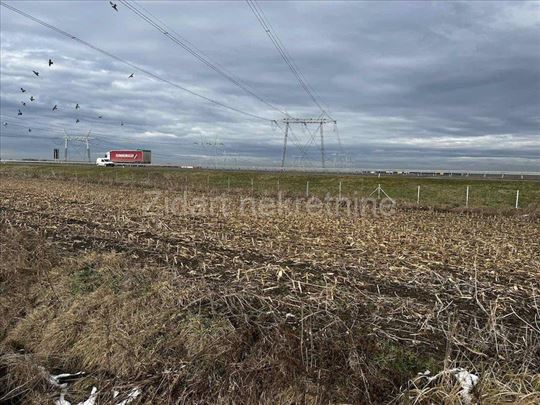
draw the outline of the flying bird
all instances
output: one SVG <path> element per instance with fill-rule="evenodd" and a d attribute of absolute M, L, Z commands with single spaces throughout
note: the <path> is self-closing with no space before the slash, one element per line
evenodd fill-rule
<path fill-rule="evenodd" d="M 18 111 L 18 115 L 21 116 L 19 115 L 23 115 L 20 109 Z"/>
<path fill-rule="evenodd" d="M 76 119 L 76 123 L 79 123 L 81 121 L 78 119 Z"/>
<path fill-rule="evenodd" d="M 121 126 L 124 126 L 124 124 L 122 120 L 121 122 Z"/>
<path fill-rule="evenodd" d="M 75 109 L 79 109 L 80 107 L 78 103 L 77 103 L 75 107 Z"/>
<path fill-rule="evenodd" d="M 116 4 L 111 1 L 109 1 L 110 4 L 112 8 L 116 10 L 117 11 L 118 11 L 117 6 L 117 4 Z"/>
<path fill-rule="evenodd" d="M 22 105 L 25 106 L 26 106 L 26 103 L 25 102 L 21 102 Z"/>
<path fill-rule="evenodd" d="M 30 101 L 34 101 L 35 99 L 32 95 L 30 98 Z"/>
<path fill-rule="evenodd" d="M 127 78 L 133 78 L 134 77 L 134 73 L 133 73 Z"/>
<path fill-rule="evenodd" d="M 55 105 L 52 110 L 53 111 L 57 110 L 57 105 Z"/>
<path fill-rule="evenodd" d="M 99 119 L 103 119 L 102 118 L 101 114 L 100 116 L 98 116 Z"/>
<path fill-rule="evenodd" d="M 26 90 L 21 87 L 22 88 L 20 88 L 22 93 L 26 92 Z"/>
<path fill-rule="evenodd" d="M 39 72 L 33 70 L 33 73 L 37 76 L 39 76 Z"/>
<path fill-rule="evenodd" d="M 31 132 L 31 129 L 29 127 L 28 132 Z"/>
<path fill-rule="evenodd" d="M 49 67 L 54 64 L 52 60 L 53 59 L 49 59 L 48 63 Z"/>

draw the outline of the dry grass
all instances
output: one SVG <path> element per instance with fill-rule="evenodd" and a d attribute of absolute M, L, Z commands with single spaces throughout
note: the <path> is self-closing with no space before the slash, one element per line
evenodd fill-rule
<path fill-rule="evenodd" d="M 510 216 L 470 213 L 399 210 L 392 217 L 349 217 L 289 210 L 273 215 L 253 215 L 236 210 L 198 215 L 161 210 L 163 199 L 154 209 L 154 216 L 141 216 L 144 197 L 137 188 L 121 187 L 112 193 L 93 185 L 48 181 L 3 179 L 1 226 L 0 300 L 1 318 L 0 398 L 32 404 L 47 403 L 59 391 L 42 380 L 44 373 L 87 371 L 88 376 L 69 387 L 67 399 L 74 401 L 86 398 L 93 384 L 100 388 L 99 403 L 111 403 L 113 388 L 125 392 L 136 385 L 142 388 L 142 403 L 459 403 L 459 386 L 448 376 L 426 383 L 417 373 L 463 367 L 482 376 L 473 398 L 483 403 L 537 403 L 540 399 L 540 328 L 538 284 L 540 264 L 539 219 L 533 215 Z"/>

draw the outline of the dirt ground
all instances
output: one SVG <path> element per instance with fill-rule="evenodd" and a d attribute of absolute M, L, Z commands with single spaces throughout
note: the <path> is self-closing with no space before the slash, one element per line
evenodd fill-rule
<path fill-rule="evenodd" d="M 236 196 L 223 203 L 202 194 L 190 195 L 162 190 L 146 193 L 144 187 L 99 185 L 68 181 L 3 178 L 1 183 L 0 218 L 2 230 L 0 276 L 0 386 L 0 399 L 14 403 L 41 403 L 58 398 L 59 390 L 43 381 L 43 373 L 86 371 L 87 376 L 70 386 L 66 395 L 74 402 L 85 398 L 93 385 L 99 388 L 98 403 L 111 403 L 113 390 L 141 389 L 140 403 L 389 403 L 454 403 L 467 402 L 458 381 L 443 372 L 460 367 L 481 377 L 472 394 L 474 403 L 540 402 L 540 296 L 540 218 L 529 211 L 514 215 L 487 215 L 481 212 L 442 212 L 398 208 L 387 213 L 368 212 L 365 216 L 322 210 L 314 212 L 287 201 L 279 210 L 261 209 L 261 200 L 245 201 Z M 429 369 L 432 376 L 443 370 L 440 378 L 432 380 L 417 375 Z"/>

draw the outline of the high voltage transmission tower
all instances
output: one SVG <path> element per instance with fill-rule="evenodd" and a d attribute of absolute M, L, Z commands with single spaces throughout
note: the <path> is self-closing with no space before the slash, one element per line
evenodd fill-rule
<path fill-rule="evenodd" d="M 280 121 L 285 124 L 284 137 L 283 151 L 282 158 L 281 167 L 284 168 L 287 154 L 287 146 L 289 134 L 290 126 L 292 124 L 298 124 L 307 127 L 307 125 L 318 125 L 317 130 L 319 130 L 320 138 L 320 151 L 322 168 L 326 167 L 325 147 L 324 140 L 324 125 L 331 123 L 335 125 L 337 121 L 333 119 L 327 118 L 284 118 Z"/>
<path fill-rule="evenodd" d="M 77 141 L 82 142 L 85 144 L 86 148 L 86 153 L 88 162 L 91 162 L 90 147 L 90 139 L 94 139 L 90 137 L 90 131 L 84 136 L 72 136 L 68 135 L 66 131 L 64 130 L 65 135 L 64 138 L 64 161 L 68 161 L 68 152 L 69 142 L 72 141 Z"/>
<path fill-rule="evenodd" d="M 326 158 L 324 136 L 324 124 L 333 123 L 337 129 L 337 121 L 333 119 L 323 105 L 315 91 L 310 85 L 287 49 L 270 23 L 264 12 L 256 0 L 246 0 L 246 2 L 266 34 L 298 82 L 300 86 L 321 111 L 319 118 L 293 118 L 288 116 L 280 121 L 285 125 L 283 151 L 281 165 L 284 169 L 287 156 L 287 146 L 290 134 L 291 124 L 300 125 L 307 129 L 309 125 L 318 125 L 315 131 L 319 130 L 320 138 L 320 156 L 322 168 L 326 168 Z M 300 158 L 300 162 L 305 161 L 307 144 L 300 148 L 303 155 Z M 308 143 L 314 142 L 315 133 L 311 133 Z M 341 142 L 336 129 L 340 151 L 342 153 Z"/>

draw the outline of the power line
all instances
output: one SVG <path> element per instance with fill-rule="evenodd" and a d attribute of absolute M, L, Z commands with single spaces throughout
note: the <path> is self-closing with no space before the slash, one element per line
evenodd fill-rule
<path fill-rule="evenodd" d="M 136 70 L 156 80 L 163 82 L 214 104 L 222 107 L 250 117 L 266 121 L 271 121 L 273 120 L 248 112 L 244 111 L 198 93 L 180 85 L 138 66 L 131 62 L 91 44 L 55 26 L 37 18 L 10 5 L 0 1 L 0 5 L 1 5 L 14 12 L 43 26 L 96 51 Z"/>
<path fill-rule="evenodd" d="M 185 50 L 196 58 L 201 62 L 252 96 L 273 109 L 285 115 L 290 116 L 287 112 L 275 106 L 260 96 L 258 95 L 239 79 L 235 78 L 232 74 L 228 72 L 222 67 L 210 61 L 208 57 L 205 55 L 191 43 L 180 36 L 177 32 L 173 30 L 143 7 L 144 6 L 139 5 L 140 9 L 126 0 L 118 0 L 124 5 L 138 16 Z M 146 13 L 140 10 L 141 9 L 147 12 Z"/>
<path fill-rule="evenodd" d="M 264 15 L 259 5 L 253 0 L 246 0 L 246 2 L 280 55 L 298 81 L 300 85 L 316 105 L 318 106 L 322 113 L 330 117 L 328 113 L 314 95 L 303 75 L 298 68 L 294 61 L 277 35 L 277 34 Z"/>
<path fill-rule="evenodd" d="M 314 97 L 319 100 L 318 105 L 320 108 L 319 104 L 323 104 L 318 93 L 310 84 L 307 80 L 302 72 L 299 68 L 294 59 L 290 54 L 287 49 L 282 42 L 270 22 L 261 6 L 257 2 L 256 0 L 252 0 L 253 4 L 257 7 L 264 21 L 266 22 L 272 33 L 274 33 L 275 37 L 283 50 L 285 54 L 297 72 L 301 77 L 303 81 L 311 92 L 314 93 Z M 322 114 L 320 118 L 323 118 L 325 113 L 329 118 L 333 118 L 330 115 L 327 105 L 323 105 L 324 109 L 321 107 Z"/>

